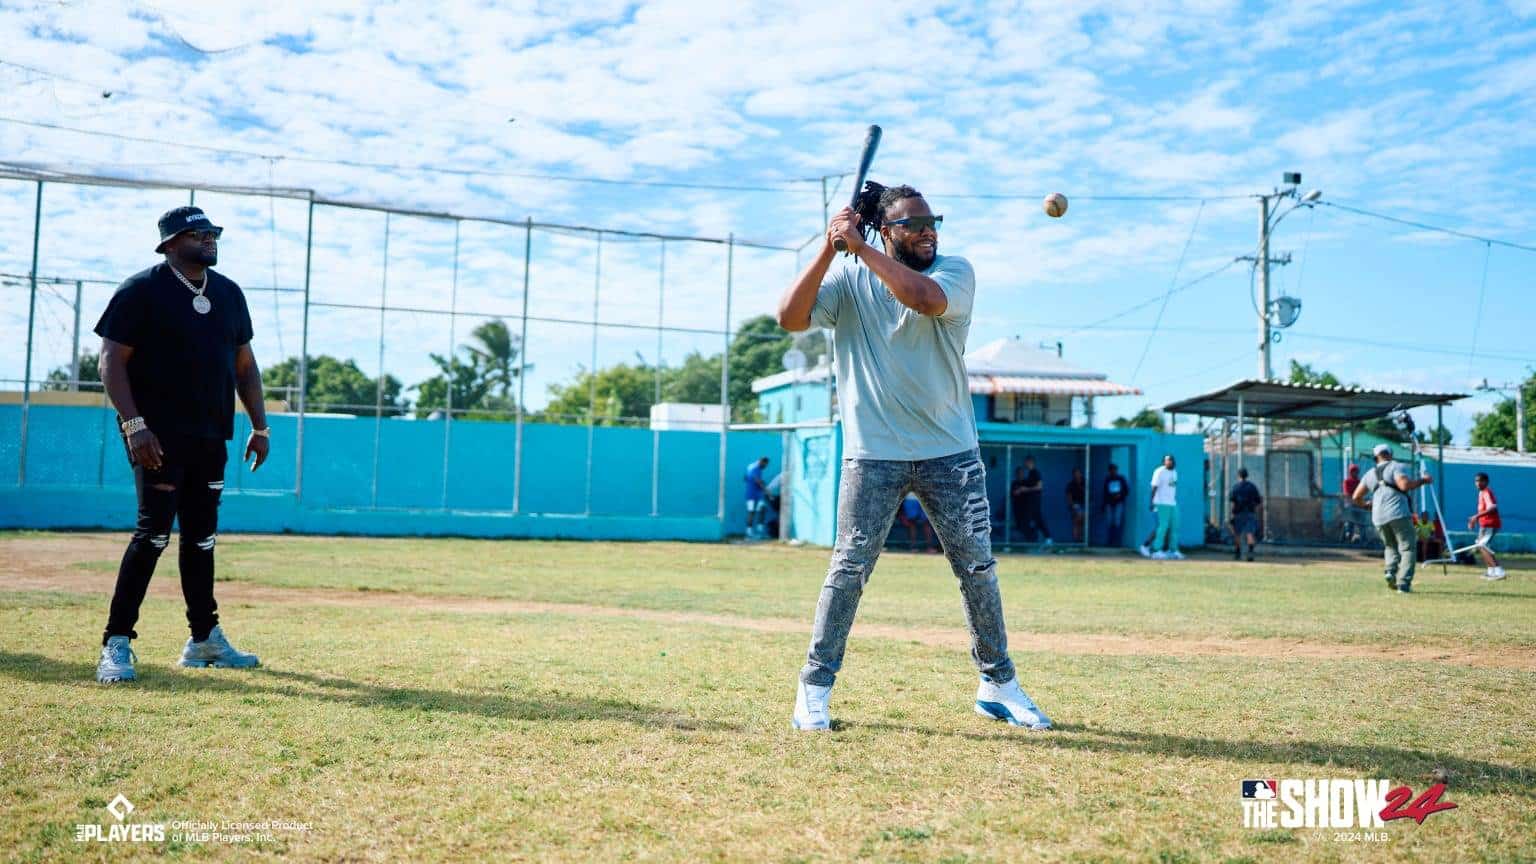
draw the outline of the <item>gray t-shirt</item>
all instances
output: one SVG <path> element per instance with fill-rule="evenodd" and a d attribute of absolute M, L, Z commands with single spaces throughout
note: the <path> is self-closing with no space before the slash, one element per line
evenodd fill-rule
<path fill-rule="evenodd" d="M 1364 473 L 1361 483 L 1372 495 L 1372 521 L 1375 526 L 1380 526 L 1399 519 L 1412 518 L 1411 493 L 1402 493 L 1395 482 L 1399 476 L 1411 479 L 1409 467 L 1402 462 L 1393 461 L 1373 467 Z M 1383 483 L 1390 488 L 1384 489 L 1379 488 Z"/>
<path fill-rule="evenodd" d="M 923 460 L 956 454 L 977 447 L 975 421 L 963 357 L 975 294 L 974 271 L 967 260 L 952 256 L 939 256 L 924 274 L 938 283 L 947 297 L 947 308 L 941 316 L 925 316 L 901 304 L 868 268 L 857 262 L 830 274 L 820 287 L 811 319 L 816 326 L 833 328 L 838 397 L 843 427 L 845 458 L 884 460 Z"/>

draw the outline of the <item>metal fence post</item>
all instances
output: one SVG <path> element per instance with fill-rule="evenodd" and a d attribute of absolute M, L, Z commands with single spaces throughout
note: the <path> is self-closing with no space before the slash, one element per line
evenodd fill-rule
<path fill-rule="evenodd" d="M 311 280 L 313 235 L 314 197 L 312 191 L 309 196 L 307 212 L 306 243 L 303 297 L 303 309 L 301 321 L 301 348 L 298 366 L 299 387 L 298 392 L 298 413 L 296 425 L 295 464 L 295 501 L 302 501 L 305 431 L 305 417 L 307 397 L 307 352 L 311 304 Z"/>
<path fill-rule="evenodd" d="M 597 235 L 595 259 L 594 291 L 590 367 L 588 371 L 589 381 L 589 407 L 587 421 L 586 458 L 584 488 L 584 514 L 589 516 L 591 511 L 593 452 L 595 439 L 596 387 L 598 348 L 598 327 L 602 262 L 603 232 L 599 231 Z"/>
<path fill-rule="evenodd" d="M 371 490 L 371 506 L 377 507 L 378 503 L 379 465 L 381 453 L 382 417 L 382 400 L 384 381 L 385 338 L 390 235 L 391 231 L 391 213 L 386 212 L 384 225 L 383 266 L 381 285 L 380 320 L 376 390 L 374 448 Z"/>
<path fill-rule="evenodd" d="M 75 284 L 75 291 L 73 307 L 73 323 L 72 348 L 70 365 L 71 369 L 71 383 L 70 390 L 78 392 L 80 388 L 80 327 L 83 286 L 83 281 L 76 279 Z"/>
<path fill-rule="evenodd" d="M 727 267 L 725 291 L 723 342 L 720 397 L 722 413 L 719 446 L 719 473 L 717 515 L 723 534 L 725 517 L 726 499 L 727 443 L 730 418 L 729 383 L 729 355 L 731 336 L 731 306 L 733 285 L 734 233 L 730 233 L 727 243 Z"/>
<path fill-rule="evenodd" d="M 653 404 L 660 404 L 662 399 L 662 367 L 666 278 L 666 239 L 661 239 L 660 244 L 657 334 L 657 352 L 655 364 L 655 375 Z M 651 505 L 651 517 L 659 516 L 660 431 L 656 429 L 652 419 L 651 423 L 652 449 Z"/>
<path fill-rule="evenodd" d="M 513 515 L 520 512 L 520 500 L 523 452 L 524 401 L 527 365 L 527 331 L 530 279 L 532 218 L 528 217 L 525 223 L 525 245 L 522 314 L 520 327 L 518 377 L 518 394 L 515 421 Z"/>
<path fill-rule="evenodd" d="M 25 486 L 28 451 L 31 376 L 36 307 L 43 181 L 37 181 L 34 221 L 34 239 L 29 277 L 30 289 L 25 361 L 24 384 L 20 425 L 18 473 L 18 486 Z"/>
<path fill-rule="evenodd" d="M 454 372 L 453 367 L 456 336 L 456 300 L 459 266 L 461 221 L 456 219 L 454 223 L 455 233 L 449 319 L 450 323 L 450 341 L 447 354 L 449 365 L 445 378 L 446 385 L 444 422 L 441 507 L 448 510 L 450 460 L 453 401 Z"/>

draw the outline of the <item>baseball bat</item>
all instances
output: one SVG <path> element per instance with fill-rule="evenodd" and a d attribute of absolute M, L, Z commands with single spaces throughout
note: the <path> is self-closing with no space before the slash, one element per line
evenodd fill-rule
<path fill-rule="evenodd" d="M 857 206 L 860 193 L 862 189 L 869 169 L 881 139 L 882 131 L 880 126 L 873 124 L 869 126 L 863 147 L 851 198 L 850 206 Z M 834 241 L 834 248 L 840 252 L 847 252 L 847 244 L 841 237 Z"/>

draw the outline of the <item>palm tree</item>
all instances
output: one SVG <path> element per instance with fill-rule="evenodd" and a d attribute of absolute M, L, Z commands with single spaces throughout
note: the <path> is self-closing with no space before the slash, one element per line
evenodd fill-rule
<path fill-rule="evenodd" d="M 486 381 L 497 387 L 502 400 L 510 400 L 515 379 L 532 365 L 519 363 L 520 347 L 519 338 L 512 333 L 502 319 L 494 319 L 480 324 L 471 333 L 472 342 L 465 346 L 465 350 L 484 368 Z"/>

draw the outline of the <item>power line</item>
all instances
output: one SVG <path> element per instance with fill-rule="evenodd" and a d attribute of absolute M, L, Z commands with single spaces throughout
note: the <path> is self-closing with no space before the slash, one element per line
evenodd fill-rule
<path fill-rule="evenodd" d="M 335 159 L 297 155 L 285 155 L 167 140 L 0 116 L 0 122 L 18 125 L 137 143 L 180 148 L 243 158 L 382 170 L 400 173 L 425 173 L 472 177 L 495 177 L 616 186 L 689 189 L 693 190 L 782 193 L 788 191 L 783 187 L 617 179 L 584 176 L 421 165 L 408 165 L 361 160 Z M 787 180 L 784 184 L 805 182 L 801 180 Z"/>
<path fill-rule="evenodd" d="M 1182 249 L 1167 291 L 1165 293 L 1156 318 L 1131 377 L 1132 383 L 1136 379 L 1155 338 L 1170 299 L 1175 288 L 1190 246 L 1195 236 L 1203 212 L 1204 202 L 1202 201 L 1192 222 L 1190 232 Z"/>
<path fill-rule="evenodd" d="M 1383 220 L 1423 230 L 1440 233 L 1528 252 L 1536 252 L 1536 247 L 1443 227 L 1397 217 L 1325 200 L 1319 200 L 1317 204 L 1372 218 Z"/>
<path fill-rule="evenodd" d="M 1175 294 L 1181 293 L 1215 277 L 1230 268 L 1242 259 L 1235 258 L 1208 272 L 1162 294 L 1157 295 L 1111 315 L 1086 324 L 1077 326 L 1063 332 L 1061 336 L 1069 336 L 1087 330 L 1098 329 L 1102 325 L 1125 317 Z"/>

